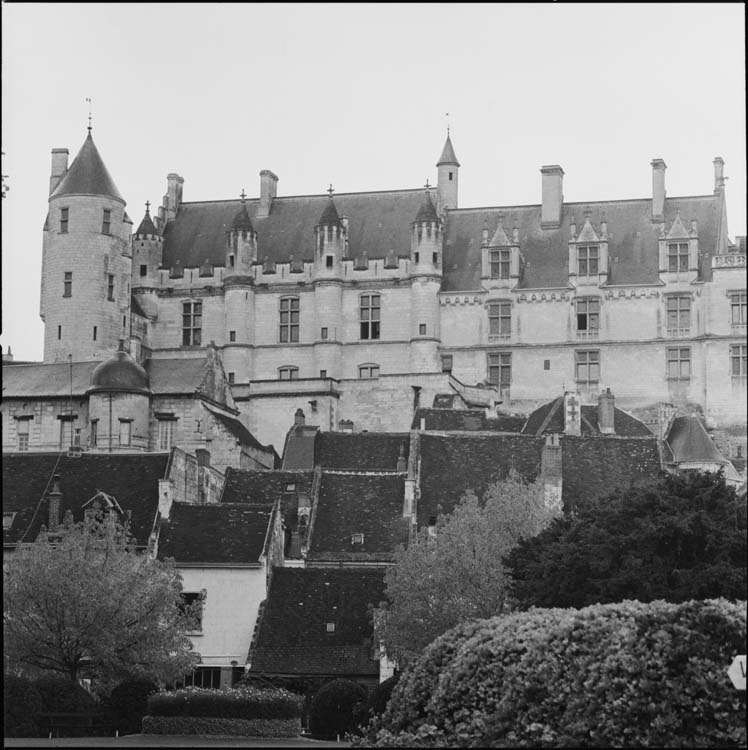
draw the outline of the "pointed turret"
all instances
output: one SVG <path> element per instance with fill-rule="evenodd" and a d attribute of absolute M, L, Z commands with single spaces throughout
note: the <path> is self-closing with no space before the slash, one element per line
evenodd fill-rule
<path fill-rule="evenodd" d="M 436 165 L 438 167 L 445 165 L 451 165 L 459 167 L 460 165 L 455 154 L 449 134 L 448 134 L 439 160 Z"/>
<path fill-rule="evenodd" d="M 227 245 L 226 256 L 226 276 L 249 276 L 251 272 L 251 267 L 257 258 L 257 236 L 247 209 L 245 192 L 242 190 L 240 210 L 235 214 L 230 231 L 226 232 Z"/>
<path fill-rule="evenodd" d="M 133 288 L 144 286 L 153 287 L 158 281 L 158 272 L 162 262 L 163 239 L 154 224 L 150 214 L 150 202 L 147 200 L 145 214 L 132 239 L 133 272 L 132 283 Z"/>
<path fill-rule="evenodd" d="M 333 199 L 331 195 L 327 205 L 324 210 L 318 222 L 318 226 L 341 226 L 340 218 Z"/>
<path fill-rule="evenodd" d="M 135 234 L 135 237 L 141 236 L 156 235 L 158 233 L 152 220 L 149 209 L 150 202 L 146 202 L 146 212 Z"/>
<path fill-rule="evenodd" d="M 423 201 L 415 218 L 415 223 L 428 222 L 438 222 L 439 218 L 435 207 L 431 199 L 429 191 L 427 190 Z"/>
<path fill-rule="evenodd" d="M 438 169 L 438 194 L 440 210 L 457 208 L 458 204 L 458 172 L 460 165 L 456 157 L 448 131 L 446 140 L 440 157 L 436 165 Z"/>
<path fill-rule="evenodd" d="M 315 228 L 316 248 L 316 274 L 337 274 L 339 269 L 339 262 L 347 256 L 347 217 L 340 218 L 333 197 L 333 190 L 331 185 L 328 191 L 329 199 Z"/>
<path fill-rule="evenodd" d="M 433 203 L 427 183 L 427 188 L 421 205 L 411 226 L 411 253 L 412 273 L 425 272 L 431 274 L 440 272 L 442 247 L 442 222 Z"/>

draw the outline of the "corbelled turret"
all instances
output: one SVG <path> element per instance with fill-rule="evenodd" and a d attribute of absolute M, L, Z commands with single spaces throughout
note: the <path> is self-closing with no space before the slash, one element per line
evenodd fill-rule
<path fill-rule="evenodd" d="M 250 276 L 252 264 L 257 260 L 257 236 L 247 209 L 245 191 L 241 191 L 241 207 L 235 216 L 230 230 L 226 232 L 226 276 Z"/>
<path fill-rule="evenodd" d="M 315 228 L 316 249 L 315 258 L 316 273 L 337 273 L 340 261 L 347 256 L 347 219 L 339 216 L 333 197 L 332 186 L 329 191 L 329 199 Z"/>

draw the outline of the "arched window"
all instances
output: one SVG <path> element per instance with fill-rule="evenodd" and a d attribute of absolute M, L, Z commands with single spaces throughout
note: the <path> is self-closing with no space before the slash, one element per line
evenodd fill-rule
<path fill-rule="evenodd" d="M 299 341 L 299 329 L 300 301 L 298 297 L 285 297 L 280 299 L 280 343 L 295 343 Z"/>
<path fill-rule="evenodd" d="M 359 378 L 363 379 L 367 379 L 378 378 L 380 373 L 380 368 L 378 364 L 368 363 L 359 366 Z"/>
<path fill-rule="evenodd" d="M 279 380 L 297 380 L 299 376 L 299 371 L 298 367 L 289 365 L 278 368 L 278 374 Z"/>

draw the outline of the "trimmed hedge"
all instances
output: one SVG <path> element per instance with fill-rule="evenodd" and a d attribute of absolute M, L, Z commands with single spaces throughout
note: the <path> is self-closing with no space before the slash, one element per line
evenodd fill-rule
<path fill-rule="evenodd" d="M 42 698 L 40 693 L 33 683 L 28 679 L 11 674 L 5 674 L 3 682 L 4 702 L 4 724 L 3 731 L 5 737 L 40 737 L 40 730 L 36 720 L 36 714 L 42 711 Z"/>
<path fill-rule="evenodd" d="M 171 692 L 160 692 L 149 696 L 147 706 L 147 714 L 152 717 L 191 717 L 254 720 L 255 719 L 298 719 L 301 715 L 303 697 L 282 689 L 262 689 L 246 686 L 225 690 L 217 690 L 194 688 L 187 688 Z"/>
<path fill-rule="evenodd" d="M 402 676 L 382 717 L 371 724 L 367 744 L 383 747 L 405 746 L 634 747 L 745 747 L 745 692 L 735 690 L 725 671 L 736 655 L 745 651 L 746 627 L 746 602 L 733 603 L 722 599 L 675 604 L 659 601 L 646 604 L 634 601 L 592 606 L 579 610 L 535 610 L 461 625 L 436 640 Z"/>
<path fill-rule="evenodd" d="M 301 734 L 301 718 L 265 719 L 248 719 L 190 716 L 144 716 L 142 722 L 143 734 L 198 735 L 220 735 L 258 737 L 295 737 Z"/>
<path fill-rule="evenodd" d="M 310 712 L 310 730 L 313 736 L 324 738 L 334 738 L 338 735 L 343 736 L 347 733 L 355 731 L 361 723 L 366 723 L 365 709 L 367 698 L 367 691 L 362 685 L 347 679 L 335 679 L 323 686 L 312 701 Z"/>
<path fill-rule="evenodd" d="M 147 709 L 148 696 L 158 691 L 158 687 L 153 682 L 142 680 L 126 680 L 115 687 L 106 700 L 107 706 L 113 729 L 118 731 L 120 735 L 140 733 L 142 719 Z"/>

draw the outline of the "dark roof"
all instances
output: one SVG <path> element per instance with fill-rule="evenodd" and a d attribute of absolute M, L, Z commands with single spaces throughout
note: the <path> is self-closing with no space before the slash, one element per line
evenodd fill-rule
<path fill-rule="evenodd" d="M 307 560 L 364 561 L 392 561 L 395 547 L 408 542 L 409 520 L 403 517 L 404 487 L 405 475 L 357 474 L 339 474 L 323 472 Z M 352 543 L 353 534 L 363 534 L 363 544 Z"/>
<path fill-rule="evenodd" d="M 140 304 L 136 296 L 131 294 L 131 313 L 143 317 L 147 317 Z"/>
<path fill-rule="evenodd" d="M 590 208 L 590 220 L 599 233 L 601 220 L 608 222 L 610 270 L 608 284 L 654 284 L 659 282 L 659 226 L 651 223 L 651 198 L 588 203 L 564 203 L 562 211 L 561 226 L 554 230 L 540 230 L 541 205 L 534 205 L 450 210 L 446 221 L 442 291 L 480 290 L 482 230 L 485 222 L 491 234 L 498 225 L 500 213 L 513 224 L 515 220 L 519 231 L 520 248 L 525 264 L 518 288 L 568 287 L 569 225 L 573 216 L 581 229 L 584 209 Z M 717 252 L 717 239 L 721 208 L 719 195 L 667 198 L 664 212 L 667 231 L 676 217 L 676 208 L 685 217 L 697 219 L 698 225 L 702 278 L 711 279 L 711 256 Z"/>
<path fill-rule="evenodd" d="M 160 394 L 192 394 L 201 388 L 206 373 L 207 359 L 202 356 L 198 358 L 187 358 L 149 359 L 146 363 L 146 370 L 148 374 L 153 392 Z"/>
<path fill-rule="evenodd" d="M 174 502 L 168 520 L 162 520 L 159 536 L 158 559 L 174 558 L 177 563 L 234 564 L 249 564 L 258 563 L 263 553 L 273 510 L 273 504 L 231 504 L 225 503 L 197 505 Z"/>
<path fill-rule="evenodd" d="M 422 197 L 422 189 L 379 192 L 335 194 L 336 211 L 348 217 L 349 257 L 358 257 L 365 252 L 370 259 L 386 257 L 390 251 L 406 256 L 410 250 L 410 232 L 413 216 L 417 213 Z M 171 269 L 179 259 L 183 268 L 199 268 L 206 259 L 215 266 L 225 266 L 225 232 L 230 229 L 241 202 L 237 200 L 181 203 L 175 220 L 166 226 L 162 266 Z M 247 200 L 247 209 L 256 232 L 259 257 L 278 262 L 288 262 L 290 256 L 309 261 L 314 260 L 315 240 L 314 229 L 330 199 L 327 195 L 274 197 L 271 214 L 263 218 L 256 217 L 259 199 Z"/>
<path fill-rule="evenodd" d="M 3 512 L 16 512 L 11 529 L 4 532 L 4 543 L 17 542 L 31 523 L 23 541 L 32 541 L 37 537 L 40 527 L 48 521 L 48 501 L 44 498 L 34 519 L 34 512 L 53 473 L 59 474 L 62 497 L 61 519 L 68 508 L 76 521 L 84 520 L 82 506 L 100 490 L 114 496 L 124 512 L 131 511 L 131 529 L 139 545 L 145 545 L 150 534 L 158 506 L 158 480 L 165 476 L 169 454 L 85 454 L 74 459 L 63 454 L 56 465 L 59 453 L 42 453 L 12 453 L 3 456 L 2 468 Z"/>
<path fill-rule="evenodd" d="M 359 471 L 383 470 L 396 471 L 401 448 L 407 461 L 409 450 L 409 433 L 370 433 L 318 432 L 315 442 L 315 464 L 328 469 L 353 469 Z"/>
<path fill-rule="evenodd" d="M 561 436 L 562 451 L 563 497 L 565 509 L 573 507 L 577 502 L 605 497 L 617 489 L 624 489 L 633 485 L 651 482 L 659 475 L 661 468 L 656 438 L 644 439 L 615 438 L 602 440 L 597 437 Z"/>
<path fill-rule="evenodd" d="M 111 197 L 125 203 L 106 167 L 93 141 L 90 130 L 82 147 L 67 171 L 49 198 L 65 195 L 80 194 L 101 195 Z"/>
<path fill-rule="evenodd" d="M 100 363 L 92 373 L 90 392 L 110 391 L 150 394 L 149 380 L 145 369 L 131 358 L 129 354 L 121 348 L 110 359 Z"/>
<path fill-rule="evenodd" d="M 694 416 L 683 416 L 674 418 L 665 439 L 672 452 L 674 462 L 712 462 L 727 463 L 727 459 L 722 455 L 709 436 L 699 418 Z"/>
<path fill-rule="evenodd" d="M 505 414 L 500 414 L 495 417 L 487 418 L 483 409 L 451 409 L 422 407 L 416 410 L 411 429 L 421 429 L 421 420 L 425 418 L 425 429 L 435 431 L 485 431 L 520 432 L 525 422 L 525 417 Z"/>
<path fill-rule="evenodd" d="M 340 225 L 340 218 L 331 195 L 330 198 L 318 222 L 319 226 L 328 225 L 336 226 Z"/>
<path fill-rule="evenodd" d="M 539 407 L 530 414 L 522 431 L 525 434 L 536 435 L 556 433 L 560 434 L 564 432 L 565 426 L 565 416 L 562 396 Z M 614 406 L 614 423 L 615 435 L 625 437 L 652 437 L 652 433 L 642 421 Z M 582 405 L 581 410 L 581 435 L 594 435 L 601 436 L 598 420 L 598 408 L 593 405 Z"/>
<path fill-rule="evenodd" d="M 3 398 L 50 397 L 69 397 L 72 389 L 73 396 L 84 396 L 89 387 L 92 373 L 100 363 L 96 361 L 74 362 L 72 366 L 72 386 L 71 382 L 71 366 L 66 362 L 49 364 L 39 363 L 19 364 L 3 363 L 2 375 L 3 391 Z"/>
<path fill-rule="evenodd" d="M 254 232 L 254 229 L 251 220 L 247 211 L 246 202 L 242 199 L 240 209 L 236 214 L 232 223 L 232 230 L 241 230 Z"/>
<path fill-rule="evenodd" d="M 250 671 L 268 674 L 297 674 L 343 676 L 376 676 L 379 672 L 378 660 L 372 659 L 373 622 L 369 610 L 384 600 L 384 570 L 380 568 L 276 568 L 272 577 L 265 608 L 261 617 L 257 639 L 250 654 Z M 335 623 L 335 631 L 331 634 L 326 631 L 326 623 Z"/>
<path fill-rule="evenodd" d="M 159 235 L 152 220 L 148 208 L 138 228 L 135 233 L 137 235 Z"/>
<path fill-rule="evenodd" d="M 442 153 L 436 166 L 439 166 L 443 164 L 453 164 L 459 167 L 460 166 L 454 151 L 454 150 L 448 133 L 443 149 Z"/>
<path fill-rule="evenodd" d="M 271 451 L 275 452 L 273 447 L 269 445 L 267 446 L 262 445 L 241 422 L 238 418 L 230 416 L 206 404 L 206 406 L 214 415 L 219 423 L 223 425 L 229 432 L 241 445 L 255 448 L 259 450 Z"/>
<path fill-rule="evenodd" d="M 318 428 L 314 426 L 296 425 L 289 430 L 284 444 L 282 466 L 283 470 L 310 470 L 314 468 L 315 462 L 315 444 Z"/>
<path fill-rule="evenodd" d="M 415 223 L 426 222 L 438 222 L 439 218 L 428 191 L 425 194 L 423 201 L 415 217 Z"/>

